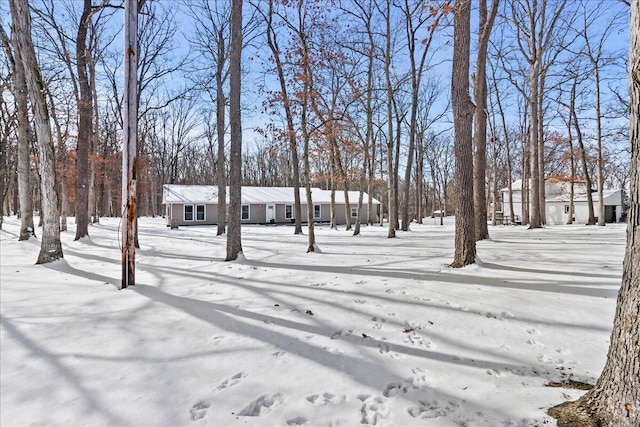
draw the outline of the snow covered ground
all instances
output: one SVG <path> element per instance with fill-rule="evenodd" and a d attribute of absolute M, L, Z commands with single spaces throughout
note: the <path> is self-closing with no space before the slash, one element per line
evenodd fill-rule
<path fill-rule="evenodd" d="M 137 253 L 137 285 L 120 291 L 119 219 L 104 218 L 89 230 L 92 238 L 74 242 L 74 226 L 63 235 L 64 260 L 46 266 L 35 266 L 40 241 L 17 242 L 18 220 L 6 217 L 0 236 L 1 425 L 99 426 L 326 426 L 513 426 L 556 425 L 545 413 L 548 407 L 584 393 L 578 390 L 545 387 L 545 382 L 572 379 L 594 383 L 604 363 L 620 279 L 625 240 L 624 225 L 590 226 L 557 226 L 529 231 L 522 227 L 490 226 L 491 240 L 478 243 L 479 264 L 461 269 L 448 268 L 453 252 L 452 218 L 442 227 L 432 219 L 388 240 L 386 228 L 364 227 L 361 237 L 319 226 L 316 231 L 320 253 L 305 254 L 307 235 L 295 236 L 291 226 L 243 226 L 244 260 L 224 263 L 225 237 L 215 237 L 215 227 L 184 227 L 171 231 L 160 218 L 139 220 L 141 249 Z"/>

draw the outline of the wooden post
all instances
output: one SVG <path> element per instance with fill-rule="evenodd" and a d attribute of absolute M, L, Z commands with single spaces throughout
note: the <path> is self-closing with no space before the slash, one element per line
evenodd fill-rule
<path fill-rule="evenodd" d="M 135 285 L 135 220 L 137 215 L 136 194 L 136 163 L 137 121 L 137 30 L 138 0 L 125 0 L 124 5 L 125 14 L 124 25 L 125 40 L 124 45 L 124 84 L 123 121 L 123 149 L 122 180 L 122 218 L 123 222 L 122 233 L 122 277 L 121 290 L 131 285 Z"/>

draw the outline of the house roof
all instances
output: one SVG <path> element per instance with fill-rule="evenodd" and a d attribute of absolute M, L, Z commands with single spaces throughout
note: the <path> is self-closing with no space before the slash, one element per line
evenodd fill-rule
<path fill-rule="evenodd" d="M 181 185 L 165 184 L 163 187 L 163 204 L 177 204 L 190 203 L 217 204 L 218 192 L 218 187 L 210 185 Z M 249 204 L 262 204 L 266 203 L 289 204 L 294 204 L 294 187 L 266 187 L 242 186 L 242 203 Z M 321 204 L 330 204 L 331 191 L 318 188 L 312 188 L 312 198 L 314 203 Z M 345 203 L 344 191 L 335 191 L 335 202 L 341 204 Z M 349 191 L 349 198 L 350 204 L 356 204 L 359 196 L 359 191 Z M 300 196 L 301 204 L 306 204 L 306 193 L 304 188 L 300 188 Z M 368 195 L 365 193 L 363 204 L 368 204 Z M 374 197 L 373 204 L 381 204 Z M 228 195 L 228 186 L 227 189 L 227 201 L 229 200 Z"/>

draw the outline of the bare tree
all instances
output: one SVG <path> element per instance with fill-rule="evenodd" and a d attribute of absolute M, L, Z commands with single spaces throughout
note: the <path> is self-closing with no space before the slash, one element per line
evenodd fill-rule
<path fill-rule="evenodd" d="M 222 235 L 226 229 L 226 157 L 225 153 L 226 111 L 227 97 L 225 93 L 225 85 L 228 80 L 229 72 L 229 35 L 230 6 L 229 2 L 212 1 L 207 1 L 199 3 L 187 3 L 191 17 L 195 20 L 196 26 L 194 38 L 191 42 L 202 56 L 205 62 L 202 66 L 204 73 L 204 79 L 200 84 L 214 101 L 216 118 L 217 150 L 216 178 L 218 189 L 218 205 L 217 235 Z M 215 67 L 210 67 L 212 62 Z"/>
<path fill-rule="evenodd" d="M 455 252 L 452 267 L 461 267 L 474 263 L 476 252 L 474 222 L 473 175 L 472 125 L 475 108 L 469 96 L 469 66 L 470 44 L 470 16 L 471 4 L 470 0 L 456 0 L 454 8 L 454 47 L 453 54 L 452 83 L 451 87 L 455 137 L 455 179 L 457 196 L 456 201 L 455 236 Z"/>
<path fill-rule="evenodd" d="M 28 97 L 24 66 L 20 56 L 18 43 L 14 27 L 12 40 L 10 41 L 3 28 L 0 33 L 8 60 L 12 66 L 13 90 L 16 108 L 17 136 L 17 164 L 18 188 L 20 204 L 20 214 L 21 224 L 19 236 L 20 241 L 29 239 L 32 234 L 35 238 L 35 229 L 33 219 L 33 205 L 31 181 L 31 133 L 28 115 Z"/>
<path fill-rule="evenodd" d="M 411 107 L 409 119 L 409 143 L 403 196 L 404 202 L 402 209 L 401 229 L 407 232 L 409 224 L 409 205 L 411 176 L 413 165 L 413 158 L 418 130 L 418 121 L 419 95 L 425 67 L 430 66 L 427 62 L 428 56 L 433 53 L 431 49 L 435 34 L 441 18 L 445 12 L 433 7 L 428 8 L 420 2 L 410 2 L 406 0 L 401 8 L 405 18 L 405 28 L 410 68 L 411 92 Z M 427 32 L 425 36 L 418 37 L 418 33 Z M 418 47 L 422 46 L 422 52 Z"/>
<path fill-rule="evenodd" d="M 242 252 L 241 233 L 241 190 L 242 144 L 241 103 L 241 63 L 242 41 L 242 0 L 232 0 L 231 21 L 230 70 L 230 125 L 231 135 L 230 158 L 230 183 L 229 187 L 230 197 L 227 240 L 227 250 L 226 261 L 236 260 Z"/>
<path fill-rule="evenodd" d="M 300 178 L 298 152 L 294 122 L 294 116 L 292 108 L 292 104 L 285 77 L 282 55 L 273 21 L 274 15 L 274 0 L 268 0 L 268 9 L 265 13 L 258 5 L 256 8 L 266 22 L 266 34 L 267 42 L 274 60 L 280 88 L 280 99 L 283 105 L 285 111 L 286 125 L 286 134 L 291 154 L 291 161 L 293 172 L 292 178 L 294 191 L 294 234 L 302 234 L 302 217 L 300 194 Z"/>
<path fill-rule="evenodd" d="M 124 85 L 124 95 L 122 115 L 123 125 L 122 166 L 122 207 L 123 223 L 121 241 L 122 272 L 121 289 L 135 284 L 135 257 L 137 229 L 137 176 L 138 172 L 137 159 L 138 93 L 137 67 L 139 57 L 137 33 L 139 4 L 137 0 L 126 0 L 125 5 Z"/>
<path fill-rule="evenodd" d="M 486 175 L 486 163 L 487 103 L 487 92 L 486 71 L 487 53 L 489 41 L 493 25 L 498 9 L 499 0 L 493 0 L 490 11 L 487 11 L 487 0 L 480 0 L 479 9 L 479 26 L 480 26 L 474 83 L 475 116 L 474 143 L 474 155 L 473 170 L 474 178 L 473 182 L 475 217 L 475 240 L 482 240 L 489 237 L 487 224 L 486 191 L 485 185 Z"/>
<path fill-rule="evenodd" d="M 544 222 L 544 142 L 542 138 L 543 121 L 542 112 L 542 101 L 544 94 L 544 84 L 546 73 L 563 46 L 556 36 L 556 28 L 568 0 L 553 1 L 549 0 L 515 0 L 510 3 L 512 22 L 515 27 L 517 47 L 529 66 L 526 84 L 529 92 L 519 89 L 528 100 L 529 128 L 529 166 L 530 170 L 529 223 L 531 229 L 541 227 Z M 555 45 L 559 48 L 552 54 L 548 55 L 550 48 Z"/>
<path fill-rule="evenodd" d="M 89 82 L 87 65 L 89 53 L 87 47 L 87 35 L 92 14 L 91 0 L 84 0 L 76 38 L 76 64 L 79 90 L 78 107 L 78 115 L 79 119 L 78 126 L 76 173 L 76 233 L 74 241 L 89 235 L 88 229 L 89 219 L 89 188 L 88 177 L 89 153 L 90 149 L 93 118 L 93 96 Z"/>
<path fill-rule="evenodd" d="M 622 56 L 618 53 L 608 53 L 605 47 L 611 36 L 615 31 L 622 14 L 618 13 L 612 17 L 606 16 L 607 3 L 598 3 L 594 6 L 582 0 L 581 5 L 582 12 L 581 17 L 582 25 L 578 31 L 584 45 L 579 54 L 584 55 L 590 63 L 593 80 L 594 106 L 596 131 L 597 161 L 597 173 L 598 209 L 598 226 L 605 226 L 605 212 L 603 194 L 604 181 L 603 136 L 603 116 L 602 85 L 605 78 L 606 66 L 613 62 L 614 58 Z M 602 25 L 597 22 L 603 15 L 608 21 Z M 600 28 L 599 34 L 594 34 L 593 28 Z"/>
<path fill-rule="evenodd" d="M 40 181 L 41 185 L 42 202 L 41 216 L 44 224 L 40 251 L 37 262 L 39 264 L 48 263 L 63 257 L 63 253 L 60 238 L 58 198 L 55 186 L 55 161 L 49 117 L 45 97 L 45 91 L 31 36 L 31 20 L 27 0 L 11 0 L 10 5 L 14 31 L 13 35 L 17 40 L 18 52 L 24 66 L 27 88 L 33 111 L 38 144 Z"/>

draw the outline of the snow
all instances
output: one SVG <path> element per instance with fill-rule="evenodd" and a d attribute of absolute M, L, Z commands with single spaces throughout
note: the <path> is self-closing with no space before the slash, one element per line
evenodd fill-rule
<path fill-rule="evenodd" d="M 135 286 L 120 291 L 119 219 L 104 218 L 90 229 L 91 238 L 74 242 L 74 221 L 62 236 L 65 259 L 48 265 L 35 265 L 40 241 L 18 242 L 19 220 L 6 217 L 0 236 L 0 308 L 1 316 L 0 425 L 95 426 L 296 426 L 357 426 L 515 426 L 556 425 L 545 413 L 546 408 L 581 395 L 583 391 L 545 387 L 545 382 L 571 379 L 593 383 L 604 366 L 625 244 L 625 225 L 591 226 L 555 226 L 534 230 L 511 226 L 490 227 L 491 240 L 478 243 L 479 263 L 462 269 L 449 269 L 453 251 L 453 225 L 450 216 L 441 227 L 437 218 L 388 240 L 386 227 L 363 227 L 361 236 L 317 226 L 317 244 L 322 253 L 306 253 L 307 235 L 293 235 L 293 226 L 243 226 L 243 258 L 225 263 L 226 243 L 213 226 L 167 228 L 163 218 L 141 218 Z"/>

